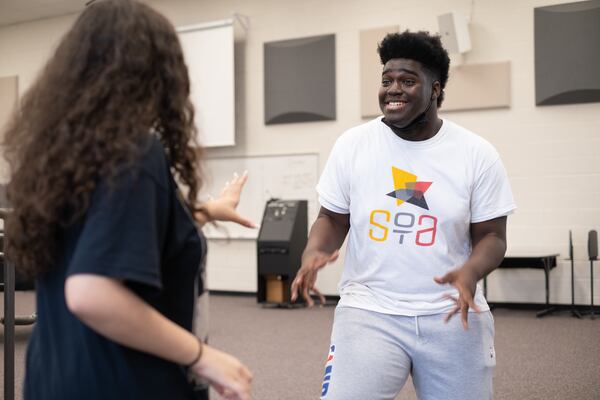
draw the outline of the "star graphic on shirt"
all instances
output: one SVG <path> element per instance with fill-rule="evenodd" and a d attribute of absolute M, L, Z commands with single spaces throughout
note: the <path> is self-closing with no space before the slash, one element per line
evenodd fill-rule
<path fill-rule="evenodd" d="M 421 182 L 417 181 L 417 176 L 408 172 L 392 166 L 392 172 L 394 183 L 394 190 L 386 195 L 396 199 L 396 203 L 398 206 L 406 202 L 427 210 L 429 210 L 424 194 L 429 188 L 433 182 Z"/>

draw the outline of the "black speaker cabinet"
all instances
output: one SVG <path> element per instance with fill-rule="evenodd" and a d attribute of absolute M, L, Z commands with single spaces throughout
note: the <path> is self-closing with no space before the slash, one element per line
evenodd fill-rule
<path fill-rule="evenodd" d="M 301 256 L 307 242 L 308 225 L 307 200 L 270 200 L 266 205 L 257 241 L 258 273 L 258 281 L 257 302 L 262 303 L 267 303 L 284 305 L 290 304 L 291 284 L 301 264 Z"/>

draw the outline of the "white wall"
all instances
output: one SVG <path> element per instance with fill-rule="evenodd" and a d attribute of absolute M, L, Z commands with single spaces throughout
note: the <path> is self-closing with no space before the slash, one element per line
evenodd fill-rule
<path fill-rule="evenodd" d="M 322 169 L 334 141 L 344 130 L 360 123 L 359 40 L 359 30 L 395 24 L 411 29 L 437 30 L 437 15 L 452 11 L 470 15 L 471 0 L 390 1 L 310 0 L 226 0 L 220 1 L 165 0 L 151 2 L 178 26 L 227 18 L 235 12 L 246 15 L 251 23 L 244 40 L 236 45 L 236 101 L 237 145 L 232 148 L 209 149 L 208 157 L 303 153 L 319 153 Z M 564 2 L 548 0 L 514 0 L 499 2 L 476 0 L 472 12 L 471 37 L 473 49 L 462 62 L 512 61 L 512 104 L 511 109 L 446 113 L 442 115 L 480 134 L 492 142 L 502 155 L 510 176 L 519 210 L 508 221 L 509 252 L 558 252 L 566 259 L 568 230 L 573 229 L 576 258 L 576 302 L 589 303 L 589 264 L 586 260 L 587 230 L 600 228 L 600 104 L 535 107 L 534 94 L 533 8 Z M 337 121 L 265 126 L 263 122 L 263 42 L 329 33 L 336 33 Z M 58 38 L 68 27 L 74 17 L 63 17 L 0 29 L 0 76 L 19 74 L 21 89 L 26 87 Z M 209 288 L 218 290 L 256 291 L 256 261 L 255 241 L 233 240 L 231 242 L 211 241 L 208 260 Z M 544 302 L 543 272 L 538 270 L 501 270 L 493 273 L 488 280 L 489 299 L 493 301 Z M 551 273 L 551 302 L 570 303 L 569 264 L 561 259 L 559 266 Z M 318 284 L 326 294 L 335 294 L 343 259 L 321 272 Z M 600 305 L 600 279 L 596 279 L 596 294 L 595 303 Z"/>
<path fill-rule="evenodd" d="M 33 22 L 0 27 L 0 76 L 19 75 L 19 93 L 22 94 L 29 88 L 66 31 L 75 20 L 74 15 L 60 17 L 41 20 Z"/>

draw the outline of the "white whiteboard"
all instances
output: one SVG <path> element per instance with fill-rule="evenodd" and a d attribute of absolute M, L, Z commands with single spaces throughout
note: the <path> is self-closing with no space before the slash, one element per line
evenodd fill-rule
<path fill-rule="evenodd" d="M 212 195 L 216 197 L 226 181 L 230 180 L 234 172 L 241 174 L 247 169 L 249 178 L 242 193 L 238 209 L 239 213 L 260 225 L 266 201 L 272 198 L 276 198 L 288 200 L 308 200 L 308 209 L 309 227 L 317 216 L 318 206 L 316 187 L 318 180 L 318 154 L 302 154 L 300 155 L 289 155 L 221 158 L 207 159 L 205 163 L 205 170 L 208 180 L 202 190 L 202 196 Z M 219 223 L 220 228 L 216 228 L 209 224 L 205 225 L 204 232 L 208 238 L 256 239 L 258 235 L 258 229 L 249 229 L 233 223 Z"/>
<path fill-rule="evenodd" d="M 198 141 L 204 147 L 230 146 L 235 144 L 235 104 L 234 81 L 234 32 L 232 19 L 205 24 L 182 27 L 177 29 L 182 47 L 191 85 L 191 99 L 195 109 L 195 123 L 198 130 Z"/>

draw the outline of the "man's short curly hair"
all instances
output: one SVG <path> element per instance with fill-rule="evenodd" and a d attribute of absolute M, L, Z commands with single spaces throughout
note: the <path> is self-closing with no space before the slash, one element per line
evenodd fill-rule
<path fill-rule="evenodd" d="M 391 59 L 401 58 L 410 59 L 420 62 L 431 74 L 434 79 L 439 81 L 442 90 L 437 100 L 437 106 L 440 107 L 444 98 L 444 89 L 447 84 L 450 61 L 448 54 L 441 43 L 441 39 L 439 35 L 432 35 L 425 31 L 413 32 L 407 30 L 401 33 L 391 33 L 385 36 L 378 47 L 378 52 L 380 56 L 381 62 L 384 66 Z"/>

